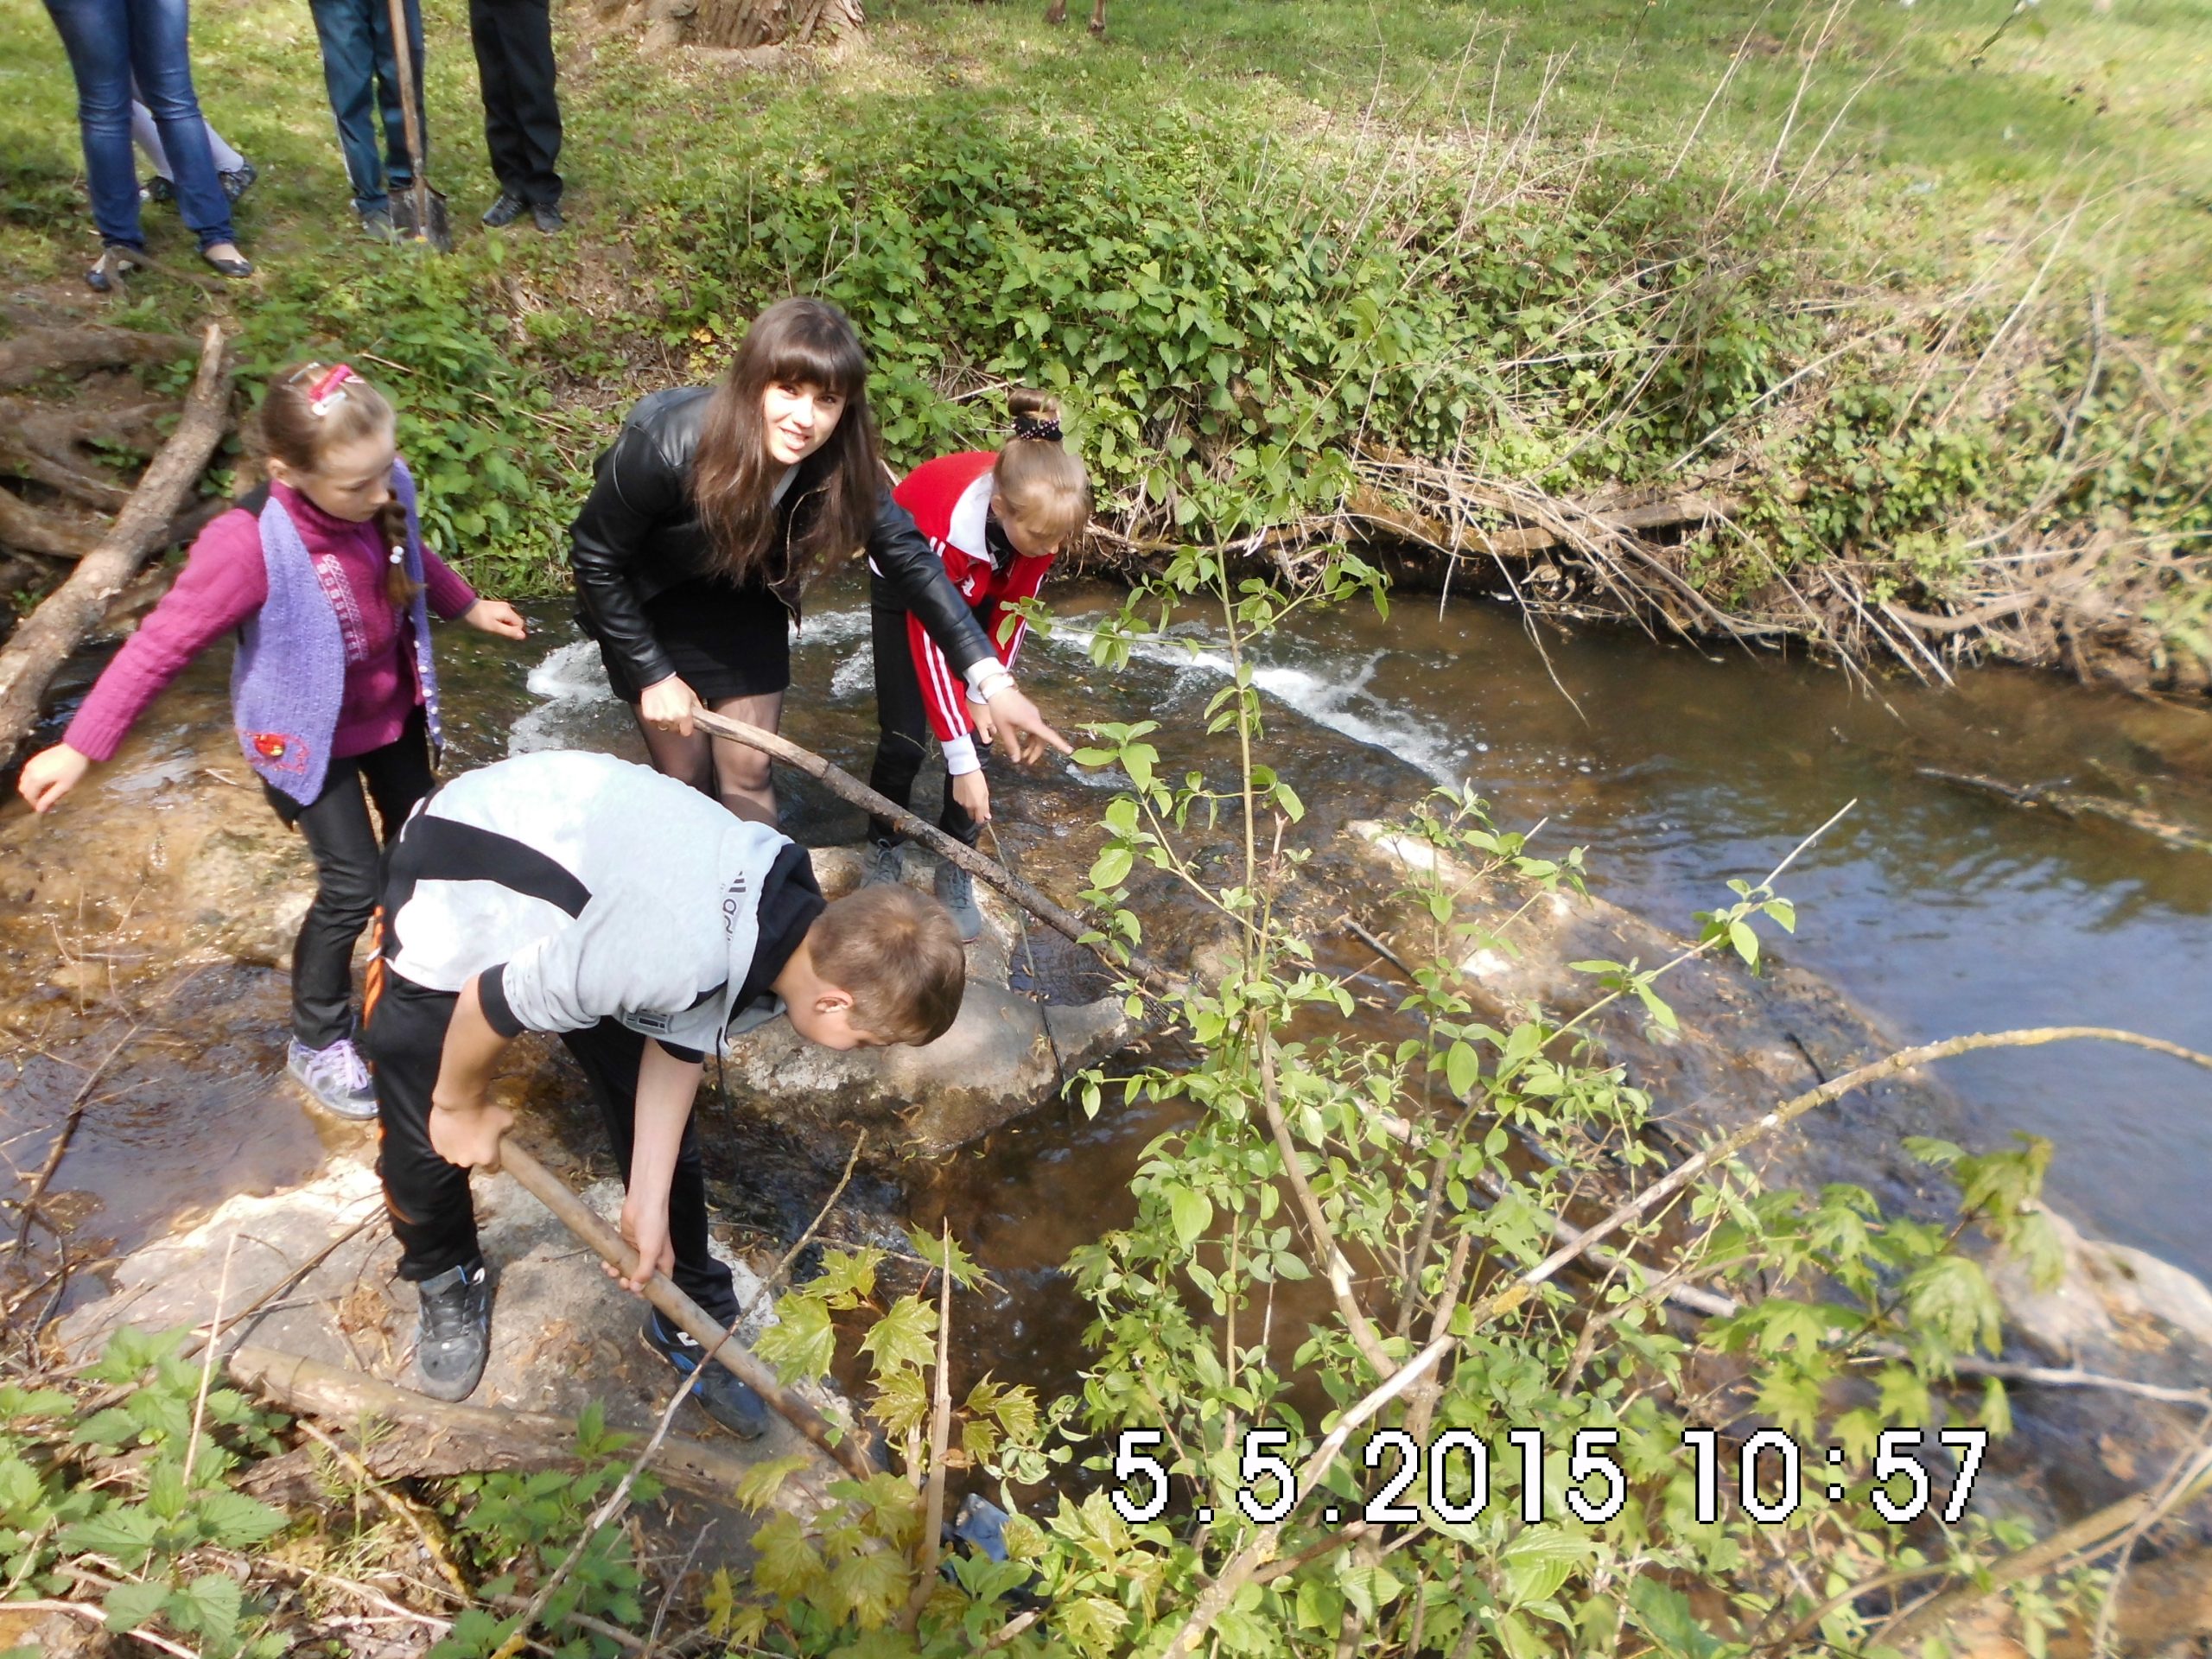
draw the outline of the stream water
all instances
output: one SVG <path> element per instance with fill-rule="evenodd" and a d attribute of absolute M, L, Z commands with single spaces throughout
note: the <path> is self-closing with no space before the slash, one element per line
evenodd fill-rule
<path fill-rule="evenodd" d="M 1736 874 L 1755 880 L 1847 801 L 1858 804 L 1799 860 L 1782 885 L 1801 915 L 1788 955 L 1852 995 L 1901 1042 L 2037 1023 L 2111 1023 L 2212 1049 L 2212 861 L 2105 820 L 2064 818 L 1925 775 L 1923 767 L 2105 793 L 2203 831 L 2212 818 L 2212 717 L 2001 670 L 1974 673 L 1952 690 L 1885 678 L 1869 689 L 1835 670 L 1593 632 L 1535 644 L 1515 613 L 1483 601 L 1405 600 L 1382 621 L 1366 607 L 1306 619 L 1261 653 L 1260 683 L 1275 711 L 1268 758 L 1313 806 L 1310 835 L 1403 810 L 1433 781 L 1471 780 L 1510 828 L 1544 822 L 1540 847 L 1587 846 L 1595 890 L 1667 925 L 1686 928 Z M 2200 1075 L 2148 1054 L 2069 1045 L 1948 1063 L 1961 1121 L 1933 1130 L 1986 1145 L 2024 1130 L 2056 1143 L 2052 1192 L 2084 1227 L 2212 1276 L 2212 1230 L 2200 1189 L 2212 1175 L 2212 1116 Z M 203 1039 L 164 1084 L 158 1062 L 88 1115 L 54 1188 L 79 1194 L 96 1230 L 126 1249 L 183 1211 L 314 1166 L 321 1143 L 275 1074 L 280 987 L 238 969 L 196 982 Z M 1005 1377 L 1064 1382 L 1084 1315 L 1053 1271 L 1070 1248 L 1125 1218 L 1124 1177 L 1167 1116 L 1046 1109 L 927 1171 L 906 1201 L 925 1225 L 948 1217 L 1009 1294 L 979 1357 Z M 446 632 L 449 715 L 462 765 L 521 748 L 578 745 L 637 754 L 637 739 L 560 607 L 546 606 L 525 650 Z M 1202 625 L 1148 648 L 1124 675 L 1101 675 L 1081 648 L 1084 620 L 1116 602 L 1109 591 L 1072 584 L 1054 596 L 1067 628 L 1032 645 L 1024 674 L 1042 704 L 1065 721 L 1158 719 L 1171 762 L 1220 757 L 1199 732 L 1224 667 Z M 787 734 L 862 772 L 874 734 L 865 605 L 849 586 L 823 595 L 799 639 Z M 1009 846 L 1065 834 L 1103 805 L 1101 781 L 1054 767 L 1001 796 Z M 32 1162 L 76 1078 L 19 1057 L 0 1124 L 18 1168 Z M 791 799 L 787 827 L 809 842 L 855 838 L 859 815 L 804 791 Z M 758 1223 L 802 1226 L 817 1197 L 798 1179 L 741 1206 Z M 200 664 L 160 714 L 200 719 L 219 709 L 222 664 Z M 22 938 L 10 947 L 17 969 L 41 945 Z"/>

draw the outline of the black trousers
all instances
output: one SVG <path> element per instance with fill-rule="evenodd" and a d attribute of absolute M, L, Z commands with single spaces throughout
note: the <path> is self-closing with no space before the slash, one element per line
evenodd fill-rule
<path fill-rule="evenodd" d="M 871 608 L 873 656 L 880 733 L 869 777 L 869 786 L 903 808 L 907 805 L 933 735 L 928 720 L 905 612 L 874 604 Z M 982 827 L 954 798 L 948 777 L 938 826 L 945 833 L 971 848 L 979 841 Z M 872 817 L 872 830 L 876 838 L 887 841 L 903 838 L 887 820 Z"/>
<path fill-rule="evenodd" d="M 413 984 L 379 963 L 365 1024 L 365 1046 L 374 1070 L 380 1122 L 378 1171 L 396 1236 L 402 1245 L 400 1277 L 417 1283 L 479 1257 L 480 1249 L 467 1170 L 447 1162 L 430 1145 L 428 1125 L 445 1035 L 457 997 Z M 710 1254 L 705 1186 L 695 1122 L 687 1122 L 671 1184 L 668 1211 L 676 1284 L 721 1323 L 733 1323 L 739 1311 L 731 1269 Z M 636 1092 L 645 1038 L 609 1019 L 562 1037 L 563 1042 L 584 1071 L 626 1184 L 632 1154 Z"/>
<path fill-rule="evenodd" d="M 558 204 L 563 183 L 556 168 L 563 137 L 556 89 L 556 67 L 548 0 L 469 0 L 470 24 L 484 106 L 486 138 L 493 170 L 504 188 L 533 206 Z"/>
<path fill-rule="evenodd" d="M 281 819 L 302 833 L 317 867 L 317 890 L 295 942 L 292 972 L 294 1035 L 308 1048 L 324 1048 L 353 1035 L 352 959 L 355 944 L 370 922 L 382 886 L 383 849 L 435 784 L 423 712 L 418 706 L 400 738 L 379 749 L 331 761 L 321 794 L 306 806 L 264 783 L 264 791 Z M 369 807 L 372 800 L 382 833 L 372 823 Z"/>

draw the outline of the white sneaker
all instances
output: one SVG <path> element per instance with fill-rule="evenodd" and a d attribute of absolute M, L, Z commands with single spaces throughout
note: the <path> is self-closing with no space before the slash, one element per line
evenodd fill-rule
<path fill-rule="evenodd" d="M 378 1116 L 377 1103 L 368 1066 L 350 1038 L 319 1050 L 309 1049 L 296 1039 L 289 1043 L 287 1058 L 287 1071 L 303 1086 L 314 1103 L 340 1117 L 353 1121 L 372 1121 Z"/>

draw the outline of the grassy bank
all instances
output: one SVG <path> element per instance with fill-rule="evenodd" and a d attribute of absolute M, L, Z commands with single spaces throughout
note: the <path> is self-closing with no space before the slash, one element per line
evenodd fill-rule
<path fill-rule="evenodd" d="M 999 385 L 1025 377 L 1065 386 L 1108 504 L 1099 553 L 1133 563 L 1198 538 L 1285 564 L 1344 534 L 1412 537 L 1431 575 L 1493 556 L 1532 601 L 1771 640 L 1801 635 L 1922 668 L 1982 650 L 2185 685 L 2203 678 L 2207 331 L 2200 274 L 2212 249 L 2202 105 L 2212 56 L 2190 7 L 1916 7 L 1177 5 L 1116 0 L 1103 44 L 1013 5 L 889 7 L 862 52 L 760 72 L 643 60 L 571 10 L 564 56 L 573 233 L 468 238 L 444 261 L 373 249 L 352 238 L 306 9 L 204 6 L 194 17 L 200 82 L 218 123 L 267 171 L 240 223 L 265 275 L 213 301 L 162 281 L 141 283 L 134 320 L 173 326 L 207 302 L 234 309 L 257 370 L 310 344 L 372 355 L 409 407 L 408 450 L 427 467 L 441 536 L 497 587 L 557 583 L 559 535 L 595 445 L 641 390 L 713 372 L 753 309 L 793 286 L 829 293 L 861 321 L 878 365 L 887 441 L 899 461 L 990 436 Z M 64 293 L 86 249 L 67 76 L 50 28 L 26 0 L 4 0 L 0 254 Z M 431 6 L 434 173 L 463 213 L 489 196 L 459 9 Z M 1614 510 L 1686 498 L 1701 509 L 1687 524 L 1623 524 Z M 157 251 L 189 254 L 175 223 L 156 209 Z"/>

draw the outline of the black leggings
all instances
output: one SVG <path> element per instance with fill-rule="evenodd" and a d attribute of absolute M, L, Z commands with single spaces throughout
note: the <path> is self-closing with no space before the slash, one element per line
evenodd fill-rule
<path fill-rule="evenodd" d="M 293 1026 L 297 1039 L 308 1048 L 321 1049 L 353 1035 L 352 960 L 354 945 L 370 921 L 381 887 L 383 849 L 435 784 L 423 711 L 418 706 L 399 739 L 380 748 L 331 761 L 321 794 L 307 806 L 264 784 L 264 791 L 281 819 L 302 833 L 317 868 L 317 890 L 295 942 L 292 972 Z M 382 829 L 381 839 L 369 816 L 372 799 Z"/>
<path fill-rule="evenodd" d="M 880 733 L 869 778 L 869 786 L 902 807 L 907 807 L 932 736 L 912 652 L 906 613 L 877 605 L 871 607 L 874 667 Z M 938 826 L 944 832 L 971 848 L 980 840 L 982 827 L 955 799 L 948 776 Z M 903 838 L 885 818 L 872 817 L 872 834 L 880 841 L 896 841 Z"/>
<path fill-rule="evenodd" d="M 447 1162 L 430 1145 L 428 1124 L 445 1037 L 457 997 L 415 985 L 381 963 L 366 1021 L 365 1046 L 374 1068 L 380 1125 L 378 1169 L 394 1231 L 402 1246 L 400 1277 L 418 1282 L 476 1259 L 480 1254 L 467 1170 Z M 739 1311 L 732 1271 L 709 1253 L 705 1185 L 695 1121 L 687 1122 L 671 1183 L 668 1220 L 676 1262 L 672 1281 L 722 1325 L 734 1322 Z M 636 1093 L 645 1038 L 610 1019 L 561 1038 L 585 1073 L 626 1184 L 632 1160 Z"/>

